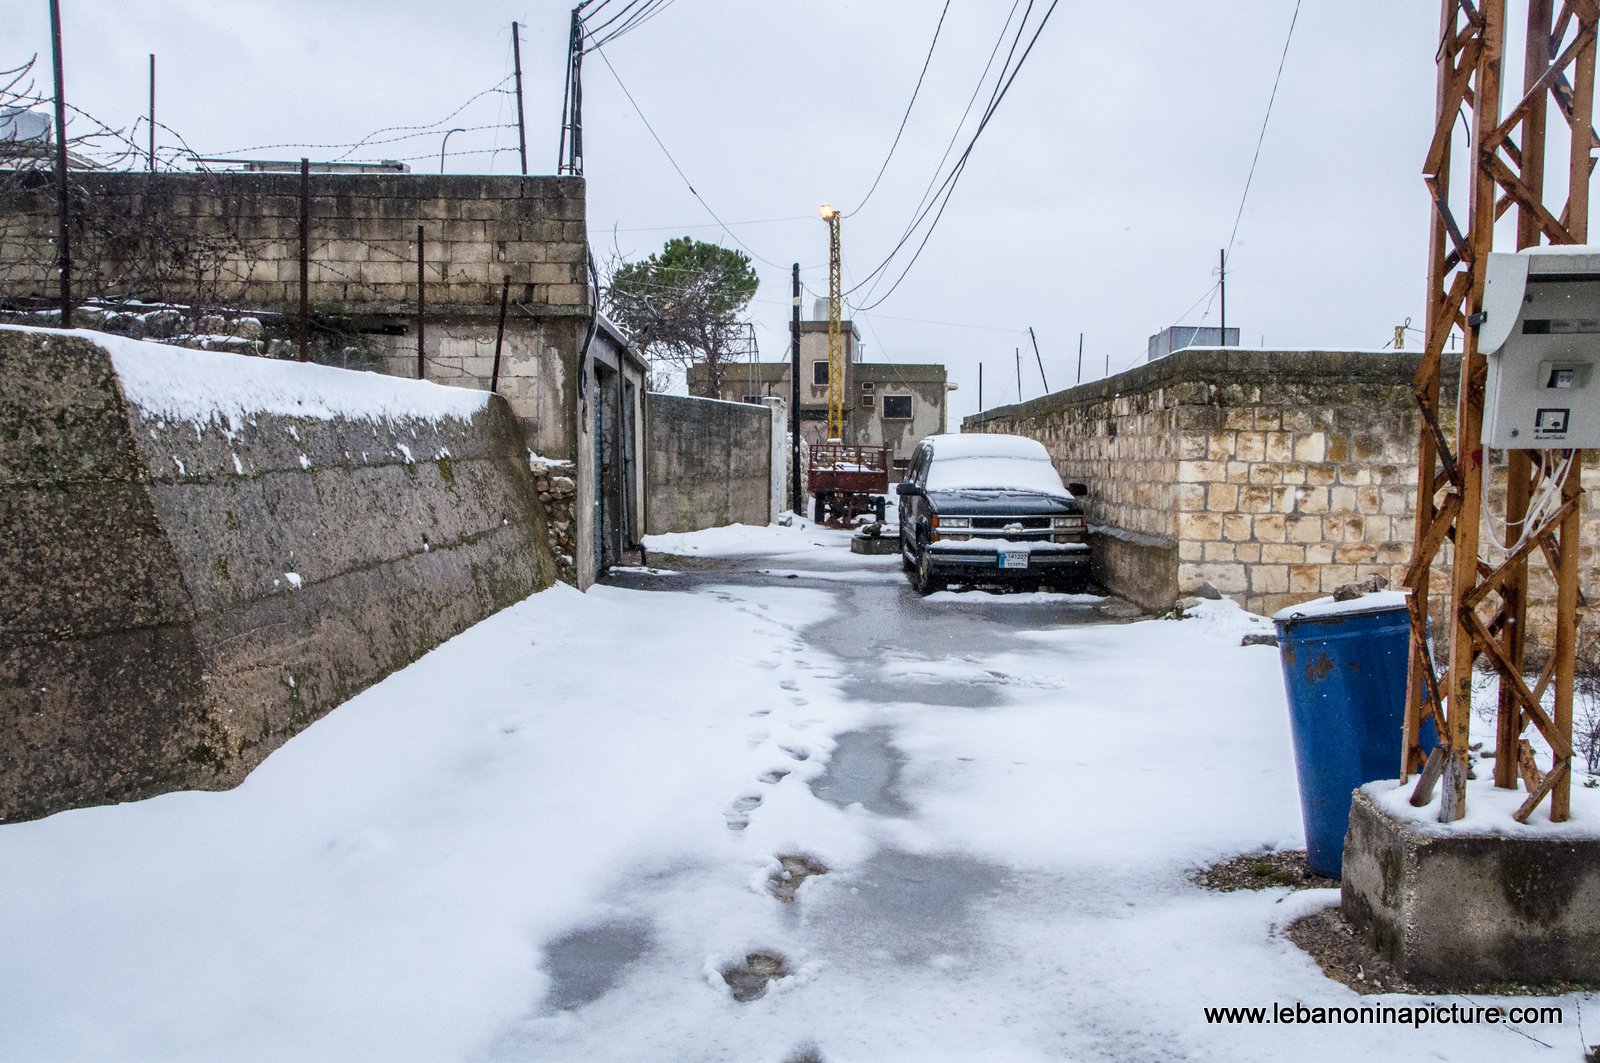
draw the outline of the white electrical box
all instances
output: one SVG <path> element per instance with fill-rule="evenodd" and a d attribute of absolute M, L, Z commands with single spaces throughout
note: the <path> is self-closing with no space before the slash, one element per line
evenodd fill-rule
<path fill-rule="evenodd" d="M 1478 348 L 1488 357 L 1483 435 L 1486 446 L 1504 449 L 1583 449 L 1600 447 L 1600 246 L 1543 246 L 1511 254 L 1489 255 L 1482 319 L 1478 326 Z"/>

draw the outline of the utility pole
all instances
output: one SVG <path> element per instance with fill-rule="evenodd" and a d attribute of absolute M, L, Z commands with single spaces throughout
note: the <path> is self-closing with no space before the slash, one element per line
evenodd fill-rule
<path fill-rule="evenodd" d="M 979 414 L 981 415 L 984 409 L 983 392 L 983 365 L 980 361 L 978 368 L 978 396 Z"/>
<path fill-rule="evenodd" d="M 149 55 L 149 74 L 148 151 L 149 172 L 156 173 L 156 165 L 155 144 L 156 139 L 155 128 L 156 68 L 156 57 L 153 53 Z"/>
<path fill-rule="evenodd" d="M 820 215 L 829 227 L 830 249 L 829 310 L 828 333 L 829 348 L 828 439 L 843 441 L 844 435 L 843 399 L 845 367 L 841 319 L 842 299 L 842 263 L 841 228 L 842 214 L 826 203 L 820 207 Z"/>
<path fill-rule="evenodd" d="M 1550 0 L 1528 0 L 1523 100 L 1502 115 L 1501 68 L 1508 20 L 1506 0 L 1442 0 L 1435 125 L 1423 173 L 1432 204 L 1424 351 L 1413 388 L 1421 412 L 1413 556 L 1404 581 L 1411 617 L 1411 645 L 1401 777 L 1422 769 L 1411 803 L 1424 806 L 1442 786 L 1439 819 L 1448 823 L 1466 815 L 1474 664 L 1484 659 L 1499 672 L 1501 693 L 1495 755 L 1495 786 L 1514 789 L 1520 773 L 1530 792 L 1512 818 L 1524 823 L 1547 797 L 1552 822 L 1568 819 L 1573 756 L 1572 727 L 1580 550 L 1581 451 L 1535 450 L 1507 460 L 1504 525 L 1508 525 L 1505 561 L 1485 564 L 1478 552 L 1489 477 L 1483 436 L 1485 355 L 1479 348 L 1489 258 L 1504 195 L 1517 207 L 1517 247 L 1588 243 L 1590 168 L 1595 85 L 1597 12 L 1565 6 L 1554 28 Z M 1530 563 L 1543 562 L 1556 597 L 1551 660 L 1533 691 L 1526 686 L 1524 613 Z M 1428 642 L 1432 566 L 1447 540 L 1453 540 L 1448 611 L 1443 613 L 1450 649 L 1444 675 L 1435 673 Z M 1441 355 L 1464 320 L 1454 439 L 1447 436 L 1440 419 Z M 1552 753 L 1549 772 L 1539 772 L 1523 734 L 1532 725 Z M 1527 499 L 1560 497 L 1562 505 L 1532 527 Z M 1423 761 L 1418 733 L 1426 719 L 1434 719 L 1441 744 Z M 1546 158 L 1546 115 L 1553 111 L 1564 118 L 1561 138 Z"/>
<path fill-rule="evenodd" d="M 1084 334 L 1080 332 L 1078 348 L 1077 375 L 1076 383 L 1081 384 L 1082 380 L 1083 353 L 1084 341 Z"/>
<path fill-rule="evenodd" d="M 1220 303 L 1220 318 L 1221 322 L 1219 346 L 1227 347 L 1226 306 L 1226 249 L 1219 249 L 1219 281 Z"/>
<path fill-rule="evenodd" d="M 800 354 L 801 322 L 801 285 L 799 264 L 794 262 L 792 270 L 791 366 L 790 422 L 791 426 L 791 509 L 797 515 L 802 514 L 804 506 L 803 487 L 801 480 L 800 434 L 801 359 Z"/>
<path fill-rule="evenodd" d="M 582 101 L 581 69 L 584 50 L 584 30 L 582 20 L 582 4 L 572 9 L 569 46 L 567 86 L 564 95 L 564 109 L 561 145 L 562 155 L 558 172 L 565 175 L 581 176 L 583 155 L 581 123 Z"/>
<path fill-rule="evenodd" d="M 512 27 L 515 89 L 519 138 L 519 153 L 522 177 L 528 175 L 522 76 L 520 57 L 520 31 L 518 22 L 513 20 Z"/>
<path fill-rule="evenodd" d="M 1020 365 L 1020 347 L 1014 348 L 1017 391 L 1017 400 L 1019 404 L 1022 400 L 1022 387 Z"/>
<path fill-rule="evenodd" d="M 60 328 L 67 329 L 72 327 L 73 303 L 71 285 L 72 260 L 70 250 L 69 200 L 67 166 L 67 139 L 65 110 L 61 20 L 59 0 L 49 0 L 52 39 L 56 137 L 56 175 L 58 218 L 58 266 L 60 274 Z"/>
<path fill-rule="evenodd" d="M 1041 377 L 1042 385 L 1045 393 L 1049 392 L 1048 385 L 1037 342 L 1032 325 L 1028 329 L 1035 353 Z"/>

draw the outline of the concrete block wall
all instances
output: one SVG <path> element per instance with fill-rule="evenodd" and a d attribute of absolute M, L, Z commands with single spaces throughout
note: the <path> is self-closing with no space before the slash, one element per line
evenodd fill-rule
<path fill-rule="evenodd" d="M 489 614 L 552 582 L 555 565 L 526 450 L 504 403 L 492 398 L 470 419 L 251 416 L 238 423 L 169 422 L 126 402 L 105 348 L 77 336 L 0 330 L 0 602 L 0 821 L 27 819 L 71 807 L 144 797 L 178 788 L 227 788 L 280 744 L 342 701 Z"/>
<path fill-rule="evenodd" d="M 738 523 L 760 526 L 770 523 L 772 511 L 774 412 L 775 407 L 652 393 L 646 396 L 645 454 L 647 534 L 692 531 Z"/>
<path fill-rule="evenodd" d="M 416 378 L 417 228 L 423 229 L 426 380 L 487 389 L 503 278 L 512 282 L 500 388 L 535 452 L 571 460 L 576 442 L 574 372 L 589 313 L 584 181 L 573 177 L 312 174 L 310 178 L 308 266 L 312 348 L 317 358 L 346 365 L 338 345 L 359 341 L 391 375 Z M 281 336 L 292 338 L 299 305 L 299 174 L 113 173 L 74 174 L 74 283 L 79 299 L 140 300 L 261 312 Z M 42 177 L 33 189 L 0 200 L 0 297 L 20 305 L 52 303 L 58 292 L 53 248 L 57 206 L 53 189 Z"/>
<path fill-rule="evenodd" d="M 511 298 L 524 305 L 579 308 L 588 306 L 584 185 L 581 178 L 396 174 L 311 174 L 310 179 L 309 300 L 321 312 L 414 312 L 418 293 L 417 226 L 423 227 L 423 292 L 426 303 L 484 308 L 498 305 L 503 276 L 512 278 Z M 81 294 L 182 302 L 224 300 L 277 310 L 298 306 L 300 177 L 297 173 L 194 173 L 87 172 L 74 174 L 74 280 Z M 12 299 L 53 295 L 56 283 L 53 256 L 56 209 L 53 187 L 41 178 L 35 187 L 0 204 L 0 292 Z"/>

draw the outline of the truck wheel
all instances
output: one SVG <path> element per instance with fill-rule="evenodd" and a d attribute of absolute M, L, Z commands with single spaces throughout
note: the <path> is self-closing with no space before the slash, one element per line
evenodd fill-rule
<path fill-rule="evenodd" d="M 918 552 L 916 569 L 913 575 L 913 588 L 919 595 L 926 596 L 944 590 L 946 586 L 945 581 L 936 575 L 932 562 L 931 552 L 925 549 Z"/>

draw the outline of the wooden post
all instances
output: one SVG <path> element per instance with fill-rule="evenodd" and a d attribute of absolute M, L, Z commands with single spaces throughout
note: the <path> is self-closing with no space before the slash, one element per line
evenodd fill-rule
<path fill-rule="evenodd" d="M 50 0 L 49 7 L 52 39 L 55 127 L 55 177 L 58 215 L 57 238 L 57 262 L 59 273 L 59 294 L 60 328 L 72 328 L 73 300 L 71 279 L 72 263 L 70 244 L 71 227 L 70 202 L 68 187 L 68 161 L 61 20 L 59 0 Z"/>
<path fill-rule="evenodd" d="M 503 278 L 502 293 L 492 368 L 491 383 L 491 392 L 497 392 L 500 372 L 502 348 L 508 309 L 510 277 L 508 275 Z"/>
<path fill-rule="evenodd" d="M 299 275 L 297 336 L 299 361 L 309 361 L 309 212 L 310 194 L 309 161 L 304 156 L 301 160 L 299 199 Z"/>
<path fill-rule="evenodd" d="M 419 224 L 417 228 L 417 310 L 416 314 L 417 334 L 417 379 L 422 380 L 426 379 L 425 368 L 425 274 L 424 270 L 425 248 L 425 235 L 423 225 Z"/>
<path fill-rule="evenodd" d="M 1459 381 L 1456 451 L 1460 473 L 1461 518 L 1456 521 L 1451 599 L 1451 644 L 1446 735 L 1440 736 L 1447 749 L 1439 820 L 1450 823 L 1465 816 L 1467 778 L 1470 759 L 1470 729 L 1475 635 L 1461 614 L 1472 607 L 1470 596 L 1476 586 L 1483 493 L 1484 453 L 1481 438 L 1484 403 L 1483 382 L 1486 364 L 1479 347 L 1475 316 L 1482 312 L 1488 254 L 1492 251 L 1496 186 L 1481 165 L 1473 169 L 1468 238 L 1471 280 L 1466 302 L 1468 321 Z M 1505 0 L 1493 0 L 1482 7 L 1483 31 L 1477 70 L 1472 149 L 1477 156 L 1499 123 L 1500 76 L 1505 26 Z"/>
<path fill-rule="evenodd" d="M 1521 711 L 1514 691 L 1508 688 L 1500 691 L 1496 735 L 1495 783 L 1499 788 L 1514 789 L 1517 783 Z M 1533 470 L 1532 452 L 1518 449 L 1507 452 L 1505 515 L 1506 519 L 1505 544 L 1508 549 L 1521 537 L 1531 495 Z M 1520 674 L 1525 668 L 1527 564 L 1519 564 L 1501 587 L 1508 659 Z M 1524 93 L 1534 88 L 1551 63 L 1552 0 L 1528 0 L 1528 30 L 1525 40 L 1524 65 Z M 1527 158 L 1542 161 L 1545 154 L 1547 108 L 1532 107 L 1522 123 L 1521 148 Z M 1537 246 L 1542 240 L 1538 216 L 1524 205 L 1518 208 L 1517 249 Z M 1533 196 L 1542 200 L 1546 180 L 1543 165 L 1528 166 L 1521 180 Z"/>

